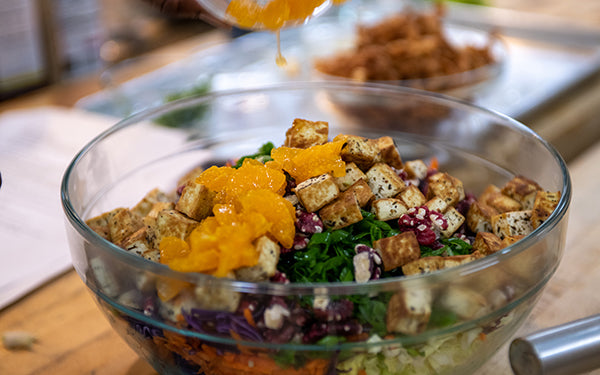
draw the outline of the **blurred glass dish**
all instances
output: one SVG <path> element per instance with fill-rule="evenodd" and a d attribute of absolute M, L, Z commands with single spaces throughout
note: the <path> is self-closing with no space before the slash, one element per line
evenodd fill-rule
<path fill-rule="evenodd" d="M 443 22 L 442 16 L 436 12 L 417 12 L 409 9 L 390 15 L 371 16 L 369 22 L 357 21 L 343 24 L 343 30 L 336 30 L 323 36 L 322 40 L 315 42 L 320 46 L 314 51 L 321 51 L 312 56 L 314 78 L 326 80 L 350 80 L 361 82 L 388 84 L 427 90 L 442 93 L 464 99 L 473 99 L 475 95 L 482 93 L 491 88 L 500 77 L 506 64 L 507 54 L 507 47 L 499 36 L 491 32 Z"/>
<path fill-rule="evenodd" d="M 61 192 L 74 267 L 117 332 L 161 374 L 355 374 L 359 373 L 414 374 L 440 373 L 463 374 L 474 372 L 514 333 L 528 315 L 558 265 L 563 252 L 571 187 L 567 166 L 555 150 L 525 126 L 509 118 L 441 95 L 388 85 L 371 86 L 347 82 L 296 82 L 255 89 L 212 93 L 171 103 L 127 118 L 89 143 L 74 159 L 65 172 Z M 501 184 L 515 175 L 525 175 L 552 191 L 562 192 L 557 208 L 541 226 L 525 238 L 493 254 L 463 265 L 428 274 L 382 279 L 360 284 L 352 282 L 308 283 L 243 282 L 201 274 L 176 272 L 164 265 L 143 258 L 106 241 L 85 224 L 84 220 L 117 207 L 130 207 L 155 187 L 167 192 L 177 188 L 177 180 L 194 167 L 218 164 L 255 151 L 268 140 L 281 145 L 291 121 L 297 116 L 329 122 L 331 134 L 354 134 L 368 137 L 391 136 L 405 160 L 438 158 L 439 168 L 460 179 L 476 195 L 490 184 Z M 431 300 L 431 319 L 423 331 L 415 335 L 385 334 L 385 320 L 397 316 L 388 304 L 390 295 L 408 291 Z M 348 117 L 331 99 L 342 92 L 346 101 L 369 102 L 374 111 L 386 112 L 393 103 L 409 103 L 416 107 L 446 108 L 446 116 L 429 118 L 417 127 L 407 123 L 399 116 L 392 127 L 389 119 Z M 314 323 L 329 334 L 326 341 L 305 344 L 276 329 L 269 330 L 253 325 L 265 319 L 264 311 L 274 303 L 304 308 L 290 310 L 285 326 L 295 335 Z M 342 320 L 315 321 L 310 308 L 317 300 L 352 300 L 358 307 Z M 200 105 L 207 109 L 191 128 L 157 128 L 155 121 L 166 114 Z M 337 336 L 358 326 L 369 329 L 347 341 Z"/>

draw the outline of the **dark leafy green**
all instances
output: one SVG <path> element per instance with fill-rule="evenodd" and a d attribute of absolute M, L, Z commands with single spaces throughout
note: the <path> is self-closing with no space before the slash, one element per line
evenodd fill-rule
<path fill-rule="evenodd" d="M 255 159 L 260 161 L 264 163 L 273 159 L 270 157 L 272 149 L 274 148 L 274 144 L 272 142 L 268 142 L 263 144 L 256 153 L 250 155 L 242 156 L 239 160 L 238 158 L 236 164 L 232 167 L 237 168 L 241 167 L 244 160 L 247 159 Z"/>
<path fill-rule="evenodd" d="M 436 256 L 444 256 L 465 255 L 471 253 L 472 246 L 468 243 L 458 238 L 451 238 L 447 239 L 440 239 L 440 242 L 445 246 L 435 250 L 425 246 L 421 246 L 421 257 Z"/>

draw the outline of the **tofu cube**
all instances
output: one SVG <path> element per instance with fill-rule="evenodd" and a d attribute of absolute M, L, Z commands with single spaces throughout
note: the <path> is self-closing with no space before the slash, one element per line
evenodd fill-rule
<path fill-rule="evenodd" d="M 502 241 L 502 247 L 504 248 L 509 246 L 517 242 L 525 237 L 525 235 L 518 235 L 514 236 L 508 236 L 503 238 Z"/>
<path fill-rule="evenodd" d="M 374 195 L 372 191 L 367 183 L 365 179 L 360 179 L 344 192 L 341 194 L 353 194 L 355 195 L 359 205 L 361 208 L 364 207 L 370 203 L 374 197 Z"/>
<path fill-rule="evenodd" d="M 374 194 L 376 199 L 389 198 L 394 197 L 405 189 L 406 185 L 396 172 L 388 165 L 383 163 L 379 163 L 374 165 L 366 172 L 367 182 Z"/>
<path fill-rule="evenodd" d="M 490 306 L 484 296 L 474 290 L 464 287 L 452 286 L 445 289 L 436 302 L 440 304 L 445 310 L 453 312 L 461 319 L 468 320 L 479 317 L 489 312 Z"/>
<path fill-rule="evenodd" d="M 532 209 L 535 197 L 537 192 L 543 189 L 535 182 L 523 176 L 516 176 L 508 182 L 506 184 L 501 190 L 501 193 L 517 201 L 521 204 L 522 209 Z"/>
<path fill-rule="evenodd" d="M 90 218 L 91 219 L 86 220 L 86 224 L 96 233 L 103 238 L 109 241 L 111 241 L 110 231 L 108 223 L 109 219 L 115 214 L 115 210 Z"/>
<path fill-rule="evenodd" d="M 521 210 L 521 204 L 517 201 L 513 199 L 506 195 L 502 194 L 501 189 L 493 185 L 489 185 L 480 196 L 478 200 L 484 204 L 495 209 L 500 213 Z"/>
<path fill-rule="evenodd" d="M 531 220 L 532 212 L 531 210 L 525 210 L 521 211 L 515 211 L 507 212 L 493 216 L 491 221 L 493 233 L 502 239 L 513 236 L 526 235 L 532 232 L 533 228 Z"/>
<path fill-rule="evenodd" d="M 328 138 L 328 123 L 324 121 L 312 121 L 296 118 L 293 122 L 292 127 L 286 131 L 286 138 L 283 146 L 305 149 L 317 145 L 321 145 L 327 142 Z"/>
<path fill-rule="evenodd" d="M 426 197 L 424 195 L 417 186 L 411 184 L 402 191 L 397 197 L 403 201 L 408 208 L 417 207 L 423 206 L 427 201 Z"/>
<path fill-rule="evenodd" d="M 156 221 L 154 229 L 153 227 L 154 242 L 153 244 L 155 248 L 159 248 L 160 241 L 166 237 L 175 237 L 185 240 L 191 232 L 199 223 L 199 222 L 189 218 L 183 214 L 175 210 L 164 210 L 159 212 Z"/>
<path fill-rule="evenodd" d="M 400 199 L 392 198 L 384 198 L 373 201 L 371 205 L 371 211 L 375 216 L 377 220 L 384 221 L 398 219 L 409 210 L 404 203 Z"/>
<path fill-rule="evenodd" d="M 442 198 L 435 196 L 434 197 L 428 200 L 424 205 L 431 211 L 435 211 L 439 213 L 444 213 L 448 208 L 449 207 L 447 203 Z"/>
<path fill-rule="evenodd" d="M 537 228 L 550 216 L 557 206 L 560 199 L 561 195 L 560 191 L 556 192 L 552 192 L 538 191 L 535 197 L 533 205 L 532 212 L 531 222 L 534 229 Z"/>
<path fill-rule="evenodd" d="M 120 208 L 113 211 L 113 215 L 108 219 L 108 227 L 110 234 L 111 241 L 116 244 L 118 244 L 131 235 L 143 226 L 143 222 L 142 218 L 128 209 L 124 208 Z"/>
<path fill-rule="evenodd" d="M 465 198 L 464 190 L 462 182 L 456 178 L 444 172 L 439 172 L 428 177 L 428 200 L 436 196 L 442 199 L 450 206 L 454 206 L 461 200 Z"/>
<path fill-rule="evenodd" d="M 333 229 L 339 229 L 363 220 L 362 212 L 355 195 L 352 193 L 341 194 L 339 198 L 324 207 L 319 211 L 319 215 L 325 227 Z"/>
<path fill-rule="evenodd" d="M 393 139 L 389 136 L 385 136 L 376 139 L 376 143 L 378 147 L 379 151 L 379 155 L 376 161 L 385 163 L 399 170 L 403 168 L 403 163 L 399 152 Z"/>
<path fill-rule="evenodd" d="M 444 214 L 444 216 L 449 226 L 445 229 L 440 229 L 440 233 L 441 237 L 446 238 L 450 238 L 461 226 L 465 221 L 464 216 L 457 211 L 454 207 L 449 207 Z"/>
<path fill-rule="evenodd" d="M 144 226 L 120 243 L 117 245 L 119 246 L 127 251 L 149 260 L 155 261 L 159 261 L 160 257 L 160 253 L 158 249 L 154 248 L 152 240 L 148 238 L 148 228 Z"/>
<path fill-rule="evenodd" d="M 431 315 L 431 308 L 433 297 L 432 293 L 429 289 L 412 288 L 410 289 L 403 289 L 393 295 L 390 299 L 386 313 L 386 326 L 388 331 L 400 333 L 408 335 L 415 335 L 422 332 L 426 329 L 428 323 Z"/>
<path fill-rule="evenodd" d="M 205 169 L 199 166 L 192 169 L 184 175 L 178 180 L 177 185 L 178 188 L 183 186 L 187 184 L 188 181 L 194 181 L 204 170 Z"/>
<path fill-rule="evenodd" d="M 344 139 L 346 143 L 342 148 L 340 155 L 345 162 L 353 162 L 363 171 L 368 169 L 375 163 L 379 153 L 379 148 L 376 141 L 363 137 L 351 135 L 339 135 L 334 140 Z"/>
<path fill-rule="evenodd" d="M 207 188 L 205 185 L 198 183 L 194 180 L 189 180 L 183 188 L 181 195 L 176 204 L 175 209 L 183 213 L 193 219 L 200 221 L 211 215 L 214 205 L 214 200 L 217 194 L 213 191 Z"/>
<path fill-rule="evenodd" d="M 345 175 L 340 177 L 335 177 L 334 179 L 340 191 L 344 191 L 346 190 L 360 180 L 366 180 L 366 177 L 363 171 L 355 164 L 355 163 L 351 162 L 346 164 L 345 171 Z"/>
<path fill-rule="evenodd" d="M 235 275 L 237 280 L 256 282 L 269 280 L 277 272 L 277 264 L 279 260 L 280 250 L 280 246 L 275 242 L 265 236 L 262 236 L 255 241 L 255 246 L 259 254 L 258 262 L 255 266 L 249 267 L 243 267 L 235 270 Z"/>
<path fill-rule="evenodd" d="M 407 276 L 412 275 L 430 273 L 439 270 L 453 267 L 470 262 L 483 256 L 478 253 L 471 253 L 473 254 L 451 256 L 447 257 L 435 256 L 420 258 L 404 265 L 402 268 L 403 273 Z"/>
<path fill-rule="evenodd" d="M 382 259 L 385 271 L 393 270 L 417 259 L 420 257 L 420 248 L 415 233 L 411 231 L 407 231 L 393 236 L 374 241 L 373 248 L 378 252 Z"/>
<path fill-rule="evenodd" d="M 196 303 L 198 308 L 209 310 L 233 312 L 237 310 L 241 297 L 240 293 L 225 286 L 212 285 L 209 281 L 197 286 L 194 290 L 194 296 L 189 299 L 193 300 Z"/>
<path fill-rule="evenodd" d="M 486 256 L 494 253 L 500 250 L 505 247 L 500 238 L 494 234 L 489 232 L 478 232 L 472 245 L 473 251 L 478 251 L 481 255 Z"/>
<path fill-rule="evenodd" d="M 482 232 L 492 232 L 491 221 L 491 217 L 500 213 L 495 209 L 489 206 L 478 201 L 474 201 L 470 206 L 466 216 L 467 225 L 471 231 L 475 233 Z"/>
<path fill-rule="evenodd" d="M 160 202 L 169 202 L 170 200 L 168 196 L 163 192 L 157 188 L 155 188 L 144 196 L 144 198 L 134 206 L 131 210 L 136 214 L 142 217 L 146 216 L 152 209 L 155 203 Z"/>
<path fill-rule="evenodd" d="M 428 167 L 421 159 L 414 160 L 408 161 L 404 164 L 404 169 L 410 179 L 414 179 L 423 180 L 426 178 L 428 171 Z"/>
<path fill-rule="evenodd" d="M 335 182 L 334 178 L 329 174 L 324 174 L 309 179 L 302 182 L 295 187 L 295 192 L 300 202 L 308 212 L 315 212 L 322 208 L 322 207 L 336 199 L 340 193 L 339 189 Z"/>

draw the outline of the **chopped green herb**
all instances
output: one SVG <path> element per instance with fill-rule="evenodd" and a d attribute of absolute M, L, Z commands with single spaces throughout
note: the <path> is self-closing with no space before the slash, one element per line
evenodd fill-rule
<path fill-rule="evenodd" d="M 458 318 L 456 313 L 442 309 L 438 308 L 434 308 L 431 313 L 430 318 L 428 323 L 429 327 L 440 328 L 451 326 L 458 322 Z"/>
<path fill-rule="evenodd" d="M 273 159 L 269 156 L 271 155 L 271 151 L 274 147 L 274 144 L 271 142 L 267 142 L 260 147 L 257 153 L 249 155 L 244 156 L 237 160 L 236 164 L 232 167 L 237 168 L 241 167 L 244 160 L 247 159 L 255 159 L 260 161 L 264 163 Z"/>
<path fill-rule="evenodd" d="M 445 246 L 441 248 L 434 250 L 428 247 L 424 246 L 421 247 L 421 257 L 438 256 L 446 256 L 463 255 L 470 254 L 472 247 L 469 243 L 458 238 L 450 238 L 448 239 L 441 239 L 440 242 Z"/>

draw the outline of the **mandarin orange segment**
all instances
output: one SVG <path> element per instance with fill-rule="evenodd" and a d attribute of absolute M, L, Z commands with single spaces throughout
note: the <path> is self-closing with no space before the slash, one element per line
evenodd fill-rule
<path fill-rule="evenodd" d="M 283 247 L 290 248 L 292 247 L 295 234 L 295 210 L 292 204 L 284 198 L 270 191 L 264 190 L 257 190 L 249 192 L 240 199 L 243 209 L 244 214 L 249 215 L 252 213 L 257 213 L 273 225 L 268 231 Z"/>
<path fill-rule="evenodd" d="M 275 162 L 281 165 L 285 171 L 289 173 L 297 182 L 301 182 L 307 179 L 326 173 L 332 173 L 334 177 L 342 177 L 345 173 L 345 164 L 340 155 L 341 150 L 344 143 L 343 141 L 338 141 L 310 147 L 306 149 L 299 149 L 287 147 L 282 147 L 272 150 L 271 155 Z"/>
<path fill-rule="evenodd" d="M 168 236 L 170 237 L 163 237 L 159 244 L 160 257 L 161 263 L 169 263 L 173 259 L 185 256 L 190 250 L 188 243 L 180 238 L 176 237 Z"/>
<path fill-rule="evenodd" d="M 172 279 L 162 278 L 156 279 L 156 288 L 158 297 L 163 301 L 168 301 L 172 299 L 178 295 L 182 290 L 190 285 L 189 283 L 183 281 Z"/>

